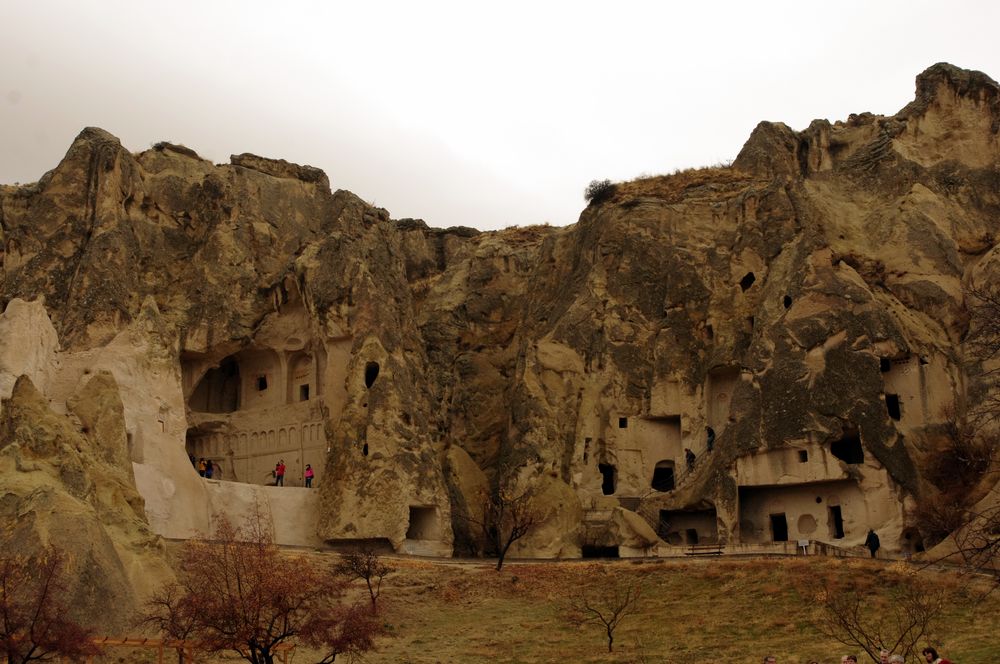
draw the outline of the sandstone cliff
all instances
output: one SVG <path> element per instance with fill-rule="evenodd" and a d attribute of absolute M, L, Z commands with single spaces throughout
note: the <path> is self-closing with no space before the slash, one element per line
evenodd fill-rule
<path fill-rule="evenodd" d="M 736 546 L 809 539 L 856 546 L 874 526 L 889 549 L 918 550 L 925 535 L 913 507 L 936 489 L 923 472 L 951 421 L 982 398 L 977 359 L 962 343 L 970 321 L 965 288 L 995 282 L 1000 192 L 1000 89 L 988 76 L 939 63 L 918 76 L 916 100 L 890 118 L 864 113 L 840 122 L 815 121 L 801 133 L 774 122 L 759 125 L 731 167 L 691 171 L 619 184 L 568 228 L 532 227 L 485 233 L 463 228 L 433 229 L 418 220 L 398 220 L 330 184 L 319 170 L 245 154 L 214 166 L 189 149 L 164 143 L 134 155 L 102 129 L 84 129 L 59 165 L 33 185 L 0 187 L 2 300 L 41 298 L 74 367 L 103 356 L 117 381 L 130 380 L 147 398 L 124 404 L 137 482 L 155 531 L 182 537 L 202 529 L 244 484 L 264 485 L 279 458 L 289 466 L 288 487 L 262 490 L 278 523 L 299 519 L 287 542 L 381 540 L 398 550 L 429 553 L 476 550 L 464 514 L 503 464 L 544 495 L 546 525 L 521 545 L 520 553 L 552 556 L 657 554 L 676 544 L 721 541 Z M 213 459 L 221 466 L 221 484 L 196 477 L 186 454 Z M 317 470 L 318 492 L 299 488 L 306 462 Z"/>

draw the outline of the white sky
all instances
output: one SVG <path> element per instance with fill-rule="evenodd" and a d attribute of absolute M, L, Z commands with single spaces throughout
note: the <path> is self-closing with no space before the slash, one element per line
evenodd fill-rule
<path fill-rule="evenodd" d="M 485 229 L 545 222 L 562 225 L 577 221 L 587 183 L 596 178 L 619 180 L 733 159 L 759 120 L 782 121 L 800 130 L 813 118 L 844 119 L 852 112 L 894 113 L 913 98 L 914 76 L 935 62 L 946 61 L 1000 78 L 1000 3 L 994 0 L 789 2 L 611 2 L 474 2 L 380 2 L 69 0 L 0 0 L 0 183 L 31 182 L 56 165 L 83 126 L 99 126 L 118 136 L 129 150 L 140 151 L 161 140 L 183 143 L 216 162 L 227 162 L 230 154 L 249 152 L 324 168 L 334 188 L 346 188 L 398 217 L 421 217 L 433 226 L 467 225 Z"/>

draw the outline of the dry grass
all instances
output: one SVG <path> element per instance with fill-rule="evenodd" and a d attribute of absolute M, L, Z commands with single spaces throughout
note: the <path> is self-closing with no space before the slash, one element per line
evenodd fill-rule
<path fill-rule="evenodd" d="M 847 576 L 869 580 L 874 601 L 887 570 L 885 565 L 862 560 L 720 560 L 597 563 L 513 564 L 498 573 L 487 565 L 433 564 L 395 560 L 399 571 L 387 579 L 386 597 L 391 601 L 392 638 L 382 640 L 379 651 L 368 658 L 370 662 L 455 663 L 492 662 L 641 662 L 756 661 L 766 652 L 775 652 L 782 664 L 838 661 L 849 649 L 820 635 L 812 625 L 809 591 L 816 579 Z M 995 597 L 976 606 L 952 574 L 924 571 L 942 591 L 959 592 L 934 639 L 951 658 L 964 662 L 1000 662 L 1000 648 L 994 636 L 1000 624 Z M 564 620 L 566 601 L 572 590 L 583 587 L 595 591 L 619 577 L 640 577 L 644 587 L 641 614 L 624 622 L 616 635 L 616 652 L 608 655 L 601 631 L 593 626 L 576 627 Z"/>
<path fill-rule="evenodd" d="M 686 169 L 677 171 L 672 174 L 638 178 L 634 180 L 617 184 L 613 201 L 622 203 L 641 197 L 650 197 L 660 199 L 668 203 L 679 203 L 693 190 L 706 185 L 712 185 L 723 190 L 741 189 L 757 181 L 754 177 L 725 165 L 710 166 L 712 167 Z M 719 190 L 713 191 L 718 196 Z"/>

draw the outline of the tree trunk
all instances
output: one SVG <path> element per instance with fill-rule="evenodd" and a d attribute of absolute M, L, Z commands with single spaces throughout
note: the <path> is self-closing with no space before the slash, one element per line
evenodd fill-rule
<path fill-rule="evenodd" d="M 609 627 L 607 628 L 608 642 L 608 652 L 611 653 L 613 649 L 613 630 Z"/>

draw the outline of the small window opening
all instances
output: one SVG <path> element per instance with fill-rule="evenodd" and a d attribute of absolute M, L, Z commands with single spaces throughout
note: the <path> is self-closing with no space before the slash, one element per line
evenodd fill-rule
<path fill-rule="evenodd" d="M 364 443 L 362 448 L 362 452 L 363 456 L 367 457 L 369 453 L 369 447 L 368 443 Z"/>
<path fill-rule="evenodd" d="M 756 278 L 753 272 L 748 272 L 740 281 L 740 286 L 743 292 L 747 291 L 755 282 Z"/>
<path fill-rule="evenodd" d="M 267 375 L 259 375 L 256 379 L 256 385 L 257 391 L 264 391 L 268 388 Z"/>
<path fill-rule="evenodd" d="M 714 340 L 714 330 L 712 324 L 707 324 L 705 327 L 705 335 L 708 340 Z"/>
<path fill-rule="evenodd" d="M 380 369 L 380 365 L 376 362 L 373 361 L 366 364 L 364 374 L 364 379 L 366 388 L 371 388 L 378 377 Z"/>
<path fill-rule="evenodd" d="M 806 463 L 808 460 L 808 450 L 798 450 L 798 458 L 800 463 Z"/>
<path fill-rule="evenodd" d="M 616 469 L 614 465 L 606 464 L 599 464 L 598 469 L 602 476 L 602 491 L 603 495 L 613 495 L 616 487 Z"/>
<path fill-rule="evenodd" d="M 886 394 L 885 397 L 887 410 L 889 417 L 896 421 L 901 420 L 901 407 L 899 395 L 893 394 Z"/>
<path fill-rule="evenodd" d="M 880 371 L 883 373 L 889 372 L 891 368 L 891 360 L 888 358 L 879 358 Z"/>
<path fill-rule="evenodd" d="M 832 443 L 831 448 L 831 452 L 835 457 L 848 464 L 860 464 L 864 462 L 864 455 L 859 433 L 856 429 L 848 429 L 844 434 L 842 438 Z"/>
<path fill-rule="evenodd" d="M 822 503 L 822 497 L 818 496 L 815 498 L 815 502 L 818 504 Z"/>
<path fill-rule="evenodd" d="M 697 530 L 693 528 L 690 528 L 685 530 L 687 544 L 692 545 L 698 545 L 699 541 Z"/>
<path fill-rule="evenodd" d="M 582 558 L 620 558 L 619 547 L 617 546 L 582 545 Z"/>
<path fill-rule="evenodd" d="M 618 422 L 618 426 L 620 429 L 624 429 L 628 427 L 628 418 L 626 417 L 619 417 Z"/>
<path fill-rule="evenodd" d="M 830 536 L 835 539 L 841 539 L 845 537 L 843 518 L 840 506 L 831 506 L 828 508 L 829 518 Z"/>
<path fill-rule="evenodd" d="M 307 384 L 305 385 L 301 385 L 299 389 L 299 401 L 305 401 L 309 400 L 309 385 Z"/>
<path fill-rule="evenodd" d="M 780 513 L 778 514 L 771 514 L 770 517 L 772 536 L 772 541 L 776 542 L 783 541 L 788 541 L 788 533 L 787 522 L 785 513 Z"/>
<path fill-rule="evenodd" d="M 791 296 L 787 295 L 786 294 L 783 298 L 782 302 L 785 309 L 789 309 L 790 308 L 792 304 L 792 300 Z"/>
<path fill-rule="evenodd" d="M 675 479 L 674 468 L 671 462 L 667 462 L 661 461 L 655 466 L 651 483 L 651 488 L 657 491 L 664 492 L 673 490 L 675 487 Z"/>

